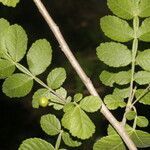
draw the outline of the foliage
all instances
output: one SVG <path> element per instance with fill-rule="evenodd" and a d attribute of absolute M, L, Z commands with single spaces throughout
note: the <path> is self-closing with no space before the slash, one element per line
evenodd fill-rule
<path fill-rule="evenodd" d="M 36 77 L 44 72 L 50 66 L 52 59 L 52 49 L 50 43 L 45 39 L 36 40 L 27 51 L 28 45 L 28 38 L 26 32 L 21 26 L 16 24 L 12 25 L 5 19 L 1 17 L 0 22 L 0 79 L 4 79 L 2 89 L 5 94 L 11 98 L 18 97 L 18 98 L 26 96 L 32 90 L 34 81 L 43 86 L 34 93 L 32 100 L 32 104 L 33 108 L 37 109 L 40 107 L 52 107 L 57 111 L 63 111 L 62 116 L 58 119 L 55 115 L 50 113 L 42 116 L 40 122 L 42 130 L 49 136 L 58 136 L 54 147 L 53 144 L 39 138 L 31 138 L 23 141 L 18 150 L 55 150 L 60 150 L 62 140 L 68 147 L 77 147 L 82 144 L 81 140 L 89 139 L 95 132 L 96 128 L 94 123 L 88 115 L 89 113 L 93 113 L 101 109 L 102 102 L 99 97 L 90 95 L 84 97 L 82 93 L 77 93 L 72 97 L 68 95 L 67 90 L 63 86 L 67 76 L 64 68 L 60 67 L 55 68 L 50 71 L 47 77 L 47 83 L 44 83 L 40 78 Z M 135 103 L 141 103 L 145 105 L 150 105 L 150 95 L 149 91 L 150 83 L 150 49 L 142 50 L 138 50 L 139 41 L 150 42 L 150 30 L 149 32 L 150 18 L 145 18 L 150 16 L 150 4 L 149 0 L 106 0 L 109 8 L 115 16 L 105 16 L 100 19 L 100 25 L 102 30 L 107 37 L 114 41 L 102 43 L 96 48 L 98 59 L 110 67 L 108 70 L 102 71 L 99 77 L 103 84 L 114 88 L 112 94 L 105 95 L 104 102 L 109 110 L 116 110 L 118 107 L 123 108 L 125 107 L 125 112 L 123 115 L 122 123 L 124 126 L 126 131 L 137 147 L 142 148 L 150 147 L 150 134 L 141 130 L 137 130 L 137 125 L 141 128 L 149 126 L 149 120 L 144 116 L 139 115 Z M 108 135 L 97 140 L 93 147 L 94 150 L 106 150 L 110 149 L 119 150 L 125 150 L 126 148 L 122 140 L 115 130 L 109 125 L 108 128 Z M 15 7 L 19 0 L 0 0 L 1 3 L 7 6 Z M 20 62 L 26 55 L 27 67 L 23 66 Z M 132 42 L 132 46 L 126 46 L 124 42 Z M 127 20 L 133 20 L 132 28 Z M 128 125 L 128 121 L 134 125 L 132 127 Z M 144 18 L 139 21 L 139 17 Z"/>

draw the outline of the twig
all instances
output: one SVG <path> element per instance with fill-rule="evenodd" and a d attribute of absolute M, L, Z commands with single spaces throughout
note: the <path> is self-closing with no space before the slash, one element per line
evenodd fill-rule
<path fill-rule="evenodd" d="M 60 45 L 61 49 L 66 56 L 77 73 L 88 90 L 91 94 L 91 95 L 98 96 L 99 96 L 93 85 L 91 81 L 87 76 L 83 70 L 74 56 L 66 42 L 63 37 L 58 27 L 53 20 L 50 15 L 41 1 L 42 0 L 33 0 L 35 4 L 38 8 L 41 14 L 49 26 L 51 30 L 55 36 L 57 40 Z M 136 146 L 135 145 L 131 139 L 129 137 L 124 128 L 114 117 L 104 104 L 104 102 L 102 105 L 101 112 L 107 119 L 112 125 L 116 130 L 122 138 L 123 140 L 126 144 L 129 149 L 130 150 L 137 150 Z"/>

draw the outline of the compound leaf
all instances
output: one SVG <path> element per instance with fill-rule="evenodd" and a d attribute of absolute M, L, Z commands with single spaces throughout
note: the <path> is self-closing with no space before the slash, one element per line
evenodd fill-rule
<path fill-rule="evenodd" d="M 4 59 L 0 59 L 0 79 L 3 79 L 10 76 L 11 74 L 12 76 L 12 74 L 15 70 L 15 65 L 13 64 L 9 61 Z"/>
<path fill-rule="evenodd" d="M 135 77 L 135 81 L 139 84 L 141 85 L 148 84 L 150 83 L 150 72 L 144 71 L 140 71 L 136 73 L 134 79 Z"/>
<path fill-rule="evenodd" d="M 14 25 L 9 26 L 3 37 L 2 42 L 4 50 L 5 49 L 15 62 L 19 62 L 24 56 L 26 52 L 27 48 L 27 39 L 28 41 L 26 33 L 22 27 L 16 24 Z"/>
<path fill-rule="evenodd" d="M 50 45 L 48 41 L 44 39 L 39 39 L 41 40 L 38 40 L 34 43 L 32 45 L 27 54 L 27 60 L 29 67 L 30 71 L 35 75 L 38 75 L 44 72 L 49 65 L 50 65 L 52 57 L 52 50 Z"/>
<path fill-rule="evenodd" d="M 144 92 L 145 94 L 145 95 L 140 98 L 139 102 L 146 105 L 150 105 L 150 92 L 147 92 L 146 94 L 144 89 L 138 89 L 135 94 L 136 98 L 138 98 L 142 93 L 142 96 Z"/>
<path fill-rule="evenodd" d="M 69 130 L 72 135 L 82 139 L 87 139 L 92 136 L 92 135 L 95 131 L 95 125 L 93 123 L 83 110 L 78 106 L 72 106 L 72 104 L 70 108 L 70 104 L 68 109 L 67 107 L 67 111 L 64 115 L 62 119 L 62 125 Z"/>
<path fill-rule="evenodd" d="M 61 125 L 59 121 L 56 117 L 57 116 L 50 114 L 46 114 L 48 115 L 43 115 L 41 118 L 40 122 L 42 130 L 49 135 L 51 135 L 51 136 L 59 134 L 61 129 Z"/>
<path fill-rule="evenodd" d="M 137 126 L 142 127 L 147 127 L 149 123 L 148 119 L 146 117 L 142 116 L 138 116 L 136 122 Z"/>
<path fill-rule="evenodd" d="M 106 64 L 113 67 L 119 67 L 126 66 L 131 63 L 131 51 L 127 48 L 128 47 L 124 45 L 119 43 L 112 42 L 108 42 L 106 43 L 102 43 L 97 49 L 97 54 L 98 58 Z"/>
<path fill-rule="evenodd" d="M 125 108 L 126 104 L 121 97 L 120 97 L 116 95 L 107 95 L 106 97 L 105 95 L 104 102 L 107 106 L 109 109 L 114 110 L 118 108 L 119 107 L 123 108 L 124 106 Z"/>
<path fill-rule="evenodd" d="M 66 77 L 66 72 L 64 68 L 56 68 L 50 72 L 47 78 L 47 83 L 50 88 L 55 89 L 59 88 L 63 83 L 65 81 Z"/>
<path fill-rule="evenodd" d="M 115 150 L 126 150 L 126 148 L 124 144 L 119 136 L 120 135 L 114 134 L 116 135 L 111 135 L 104 137 L 97 141 L 94 145 L 93 150 L 110 150 L 108 149 Z"/>
<path fill-rule="evenodd" d="M 142 23 L 142 24 L 139 29 L 138 34 L 139 39 L 146 42 L 150 42 L 150 27 L 149 29 L 150 23 L 150 18 L 146 18 Z"/>
<path fill-rule="evenodd" d="M 29 138 L 31 139 L 24 140 L 20 146 L 18 150 L 55 150 L 55 149 L 51 144 L 46 141 L 39 138 Z"/>
<path fill-rule="evenodd" d="M 106 36 L 116 41 L 123 42 L 127 42 L 134 38 L 133 30 L 126 21 L 123 20 L 117 17 L 113 16 L 106 16 L 102 18 L 101 17 L 100 23 L 102 30 Z"/>
<path fill-rule="evenodd" d="M 4 5 L 11 7 L 16 7 L 16 6 L 19 2 L 21 0 L 0 0 L 0 2 Z"/>
<path fill-rule="evenodd" d="M 79 106 L 84 110 L 87 112 L 94 112 L 98 110 L 99 108 L 100 110 L 101 105 L 101 101 L 99 97 L 95 96 L 88 96 L 84 98 L 83 98 L 80 102 Z"/>
<path fill-rule="evenodd" d="M 136 1 L 134 0 L 108 0 L 107 4 L 108 4 L 109 9 L 116 15 L 124 19 L 130 20 L 131 19 L 137 14 L 138 16 L 138 10 L 136 6 Z"/>
<path fill-rule="evenodd" d="M 63 132 L 62 134 L 62 138 L 64 142 L 67 146 L 73 147 L 77 147 L 81 145 L 83 143 L 76 141 L 74 141 L 67 132 Z"/>
<path fill-rule="evenodd" d="M 150 1 L 148 0 L 141 0 L 139 6 L 140 13 L 139 14 L 140 17 L 149 17 L 150 15 Z"/>
<path fill-rule="evenodd" d="M 143 68 L 144 70 L 149 71 L 150 71 L 150 49 L 146 49 L 148 50 L 144 50 L 144 51 L 139 53 L 136 59 L 137 64 Z"/>
<path fill-rule="evenodd" d="M 21 97 L 25 96 L 31 91 L 33 84 L 33 79 L 27 75 L 20 73 L 16 73 L 18 74 L 14 74 L 6 79 L 3 84 L 3 92 L 8 96 L 12 98 L 15 97 Z"/>

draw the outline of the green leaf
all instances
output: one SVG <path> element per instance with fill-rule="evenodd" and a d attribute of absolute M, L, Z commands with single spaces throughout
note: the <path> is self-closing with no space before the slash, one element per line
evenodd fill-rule
<path fill-rule="evenodd" d="M 106 36 L 116 41 L 123 42 L 127 42 L 133 39 L 134 35 L 133 33 L 133 29 L 131 28 L 127 22 L 117 17 L 113 16 L 106 16 L 102 18 L 101 17 L 100 23 L 102 30 Z"/>
<path fill-rule="evenodd" d="M 119 67 L 126 66 L 131 63 L 131 51 L 127 48 L 128 47 L 124 45 L 119 43 L 111 42 L 106 42 L 108 43 L 103 43 L 98 47 L 97 48 L 97 54 L 98 58 L 106 64 L 113 67 Z"/>
<path fill-rule="evenodd" d="M 92 135 L 95 131 L 95 126 L 88 116 L 86 114 L 79 106 L 74 107 L 70 106 L 68 110 L 64 115 L 62 119 L 62 125 L 69 130 L 72 135 L 75 136 L 76 136 L 81 139 L 87 139 L 92 136 Z"/>
<path fill-rule="evenodd" d="M 138 55 L 136 59 L 137 64 L 143 68 L 144 70 L 149 71 L 150 71 L 150 49 L 146 49 L 148 50 L 144 50 L 143 52 L 138 53 Z"/>
<path fill-rule="evenodd" d="M 80 102 L 79 106 L 84 110 L 87 112 L 94 112 L 100 109 L 102 103 L 99 97 L 95 96 L 88 96 L 84 98 L 80 101 Z"/>
<path fill-rule="evenodd" d="M 136 1 L 134 0 L 108 0 L 107 4 L 108 4 L 109 9 L 116 15 L 124 19 L 130 20 L 131 19 L 136 15 L 138 15 L 138 8 L 136 6 Z"/>
<path fill-rule="evenodd" d="M 124 144 L 119 136 L 120 135 L 111 135 L 104 137 L 97 141 L 94 145 L 93 150 L 126 150 L 126 148 Z"/>
<path fill-rule="evenodd" d="M 50 94 L 49 90 L 45 89 L 47 88 L 44 88 L 37 90 L 34 94 L 32 98 L 32 107 L 35 108 L 39 108 L 39 101 L 41 97 L 45 97 L 49 99 L 50 98 Z"/>
<path fill-rule="evenodd" d="M 16 7 L 16 6 L 19 2 L 21 0 L 0 0 L 0 2 L 4 5 L 11 7 Z"/>
<path fill-rule="evenodd" d="M 47 78 L 47 83 L 50 88 L 55 89 L 59 88 L 63 83 L 65 81 L 66 77 L 66 72 L 64 68 L 56 68 L 52 70 L 49 74 Z"/>
<path fill-rule="evenodd" d="M 135 81 L 139 84 L 141 85 L 148 84 L 150 83 L 150 72 L 144 71 L 140 71 L 136 73 L 134 79 L 135 77 Z"/>
<path fill-rule="evenodd" d="M 126 113 L 126 117 L 128 120 L 132 120 L 135 119 L 136 115 L 136 112 L 134 111 L 128 111 L 130 112 Z"/>
<path fill-rule="evenodd" d="M 30 71 L 35 75 L 38 75 L 44 72 L 49 65 L 50 65 L 52 57 L 52 50 L 50 45 L 48 41 L 44 39 L 39 39 L 41 40 L 38 40 L 34 43 L 32 45 L 28 52 L 27 56 L 27 60 L 29 67 Z"/>
<path fill-rule="evenodd" d="M 140 13 L 139 14 L 140 17 L 149 17 L 150 15 L 150 1 L 148 0 L 141 0 L 139 6 Z"/>
<path fill-rule="evenodd" d="M 0 79 L 3 79 L 9 77 L 11 74 L 12 76 L 12 74 L 15 70 L 15 65 L 8 61 L 9 60 L 0 59 Z"/>
<path fill-rule="evenodd" d="M 129 133 L 130 137 L 133 141 L 137 147 L 141 148 L 145 148 L 150 146 L 150 134 L 146 132 L 139 130 L 135 130 L 131 128 L 129 132 L 128 130 L 128 135 Z"/>
<path fill-rule="evenodd" d="M 73 147 L 77 147 L 81 145 L 83 143 L 76 141 L 74 141 L 67 132 L 63 132 L 62 134 L 62 138 L 64 142 L 67 146 Z"/>
<path fill-rule="evenodd" d="M 3 32 L 8 28 L 10 24 L 9 23 L 6 19 L 2 18 L 0 20 L 0 35 L 2 31 Z"/>
<path fill-rule="evenodd" d="M 28 139 L 24 141 L 23 141 L 18 150 L 55 150 L 53 146 L 49 143 L 46 141 L 39 138 L 32 138 Z"/>
<path fill-rule="evenodd" d="M 6 79 L 3 84 L 3 92 L 8 96 L 12 98 L 15 97 L 21 97 L 25 96 L 31 91 L 33 84 L 33 79 L 27 75 L 20 73 L 16 73 L 18 74 L 14 74 Z"/>
<path fill-rule="evenodd" d="M 43 115 L 41 118 L 40 122 L 42 130 L 49 135 L 51 135 L 51 136 L 59 134 L 61 129 L 61 125 L 59 121 L 56 117 L 57 116 L 50 114 L 46 114 L 48 115 Z"/>
<path fill-rule="evenodd" d="M 130 86 L 129 88 L 119 89 L 120 88 L 115 88 L 113 92 L 113 95 L 116 95 L 120 97 L 125 98 L 129 97 L 130 90 Z"/>
<path fill-rule="evenodd" d="M 114 110 L 118 108 L 119 107 L 123 108 L 124 106 L 125 108 L 126 104 L 121 97 L 120 97 L 116 95 L 107 95 L 106 97 L 105 95 L 104 102 L 107 106 L 109 109 Z"/>
<path fill-rule="evenodd" d="M 136 130 L 132 128 L 128 125 L 126 126 L 126 130 L 129 135 L 131 139 L 135 144 L 137 147 L 141 148 L 145 148 L 150 146 L 150 139 L 149 141 L 150 137 L 150 134 L 146 132 L 140 130 Z M 117 133 L 110 125 L 109 127 L 109 134 L 114 135 L 118 134 Z M 118 144 L 122 145 L 123 141 L 121 140 L 122 141 Z M 119 138 L 121 139 L 120 136 Z"/>
<path fill-rule="evenodd" d="M 139 29 L 138 31 L 138 35 L 139 39 L 146 42 L 150 42 L 150 27 L 149 29 L 150 23 L 150 18 L 145 19 L 142 23 L 142 24 Z"/>
<path fill-rule="evenodd" d="M 102 83 L 107 86 L 113 87 L 113 85 L 115 82 L 115 78 L 116 74 L 115 73 L 111 73 L 107 71 L 104 70 L 100 75 L 99 77 Z"/>
<path fill-rule="evenodd" d="M 146 94 L 144 89 L 138 89 L 135 94 L 136 98 L 138 98 L 141 94 L 145 93 L 145 95 L 144 96 L 140 98 L 139 102 L 146 105 L 150 105 L 150 92 L 146 92 Z"/>
<path fill-rule="evenodd" d="M 74 95 L 74 101 L 77 102 L 81 101 L 82 97 L 83 99 L 83 94 L 79 93 L 78 93 Z"/>
<path fill-rule="evenodd" d="M 4 48 L 3 47 L 3 40 L 2 40 L 5 34 L 5 33 L 9 26 L 9 22 L 3 18 L 1 18 L 0 21 L 0 58 L 3 58 L 4 52 L 6 52 Z"/>
<path fill-rule="evenodd" d="M 115 79 L 115 83 L 119 84 L 120 85 L 124 85 L 130 83 L 131 79 L 131 71 L 121 71 L 123 72 L 116 73 Z"/>
<path fill-rule="evenodd" d="M 27 48 L 27 39 L 28 41 L 26 33 L 22 27 L 16 24 L 11 26 L 7 29 L 7 31 L 3 37 L 2 41 L 3 47 L 12 58 L 15 62 L 19 62 L 24 56 L 26 52 Z"/>
<path fill-rule="evenodd" d="M 146 117 L 142 116 L 138 116 L 136 122 L 137 126 L 142 127 L 147 127 L 149 123 L 148 119 Z"/>
<path fill-rule="evenodd" d="M 108 86 L 112 87 L 114 83 L 116 83 L 120 85 L 124 85 L 130 83 L 131 77 L 131 71 L 124 71 L 117 73 L 112 73 L 107 71 L 103 71 L 100 75 L 100 79 L 102 82 L 104 84 Z"/>

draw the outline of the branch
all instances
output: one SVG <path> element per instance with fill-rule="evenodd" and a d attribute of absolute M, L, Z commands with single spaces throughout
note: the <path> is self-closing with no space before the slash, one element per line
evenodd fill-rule
<path fill-rule="evenodd" d="M 41 1 L 42 0 L 33 0 L 35 4 L 39 10 L 41 14 L 49 26 L 51 30 L 55 36 L 60 46 L 62 51 L 66 56 L 69 61 L 79 76 L 86 87 L 90 93 L 90 94 L 95 96 L 99 96 L 91 81 L 87 76 L 83 70 L 74 56 L 66 42 L 63 37 L 58 27 L 53 20 L 50 15 Z M 123 140 L 126 144 L 129 149 L 130 150 L 137 150 L 137 149 L 133 142 L 129 137 L 124 128 L 114 117 L 111 113 L 107 108 L 103 102 L 102 104 L 101 113 L 103 114 L 110 123 L 116 130 L 122 138 Z"/>

